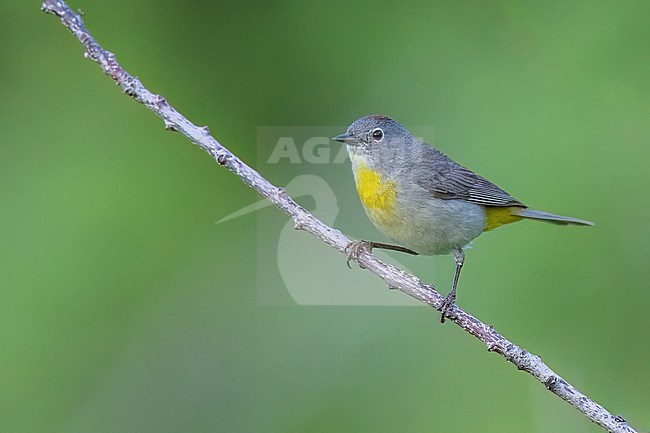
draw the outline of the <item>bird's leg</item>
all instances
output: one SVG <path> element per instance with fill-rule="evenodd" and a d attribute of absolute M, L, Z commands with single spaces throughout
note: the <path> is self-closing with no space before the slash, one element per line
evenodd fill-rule
<path fill-rule="evenodd" d="M 407 248 L 395 245 L 363 240 L 357 240 L 349 243 L 344 250 L 347 254 L 347 266 L 351 269 L 350 262 L 352 260 L 357 260 L 362 250 L 370 254 L 374 248 L 378 248 L 406 253 L 413 255 L 418 255 L 418 253 Z"/>
<path fill-rule="evenodd" d="M 454 305 L 456 297 L 456 291 L 457 285 L 461 270 L 463 266 L 465 257 L 463 250 L 461 248 L 453 249 L 453 253 L 456 263 L 456 267 L 453 282 L 452 289 L 445 298 L 441 307 L 441 323 L 445 323 L 445 317 L 448 310 Z"/>

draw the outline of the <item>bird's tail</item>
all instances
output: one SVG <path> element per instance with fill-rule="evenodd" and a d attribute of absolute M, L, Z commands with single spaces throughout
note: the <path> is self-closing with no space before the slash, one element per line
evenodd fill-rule
<path fill-rule="evenodd" d="M 516 215 L 528 219 L 539 220 L 561 225 L 570 225 L 593 226 L 594 224 L 593 222 L 585 220 L 569 217 L 557 215 L 541 211 L 529 209 L 521 209 L 516 212 Z"/>

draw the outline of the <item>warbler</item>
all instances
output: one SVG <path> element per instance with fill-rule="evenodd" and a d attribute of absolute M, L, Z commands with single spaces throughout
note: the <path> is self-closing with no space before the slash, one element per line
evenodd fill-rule
<path fill-rule="evenodd" d="M 539 220 L 562 225 L 592 226 L 592 222 L 531 209 L 499 187 L 453 160 L 433 147 L 417 139 L 400 123 L 385 115 L 369 115 L 358 119 L 349 126 L 346 132 L 331 139 L 346 144 L 359 197 L 367 215 L 376 228 L 399 245 L 393 245 L 362 240 L 353 242 L 347 248 L 348 262 L 363 250 L 370 251 L 374 248 L 390 249 L 412 254 L 435 255 L 453 254 L 456 264 L 452 286 L 441 307 L 441 323 L 455 302 L 458 280 L 465 260 L 464 247 L 482 233 L 523 219 Z"/>

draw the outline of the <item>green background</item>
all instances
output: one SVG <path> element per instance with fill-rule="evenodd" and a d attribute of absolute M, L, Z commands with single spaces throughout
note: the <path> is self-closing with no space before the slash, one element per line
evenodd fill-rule
<path fill-rule="evenodd" d="M 260 198 L 181 135 L 164 131 L 161 120 L 121 93 L 96 65 L 83 58 L 80 44 L 52 17 L 39 12 L 39 1 L 4 1 L 0 21 L 0 431 L 5 432 L 497 432 L 602 431 L 539 384 L 450 323 L 440 326 L 438 313 L 423 307 L 262 306 L 258 301 L 259 220 L 285 221 L 280 211 L 270 208 L 220 225 L 214 222 Z M 500 229 L 474 241 L 460 285 L 459 304 L 544 360 L 574 385 L 640 430 L 650 429 L 650 297 L 648 290 L 650 122 L 649 2 L 643 1 L 597 2 L 350 2 L 260 1 L 256 2 L 77 0 L 70 6 L 83 9 L 90 32 L 131 72 L 197 124 L 207 124 L 219 140 L 277 184 L 285 180 L 257 158 L 257 127 L 265 125 L 321 125 L 328 132 L 367 113 L 387 113 L 408 125 L 435 126 L 435 146 L 500 185 L 530 206 L 596 221 L 594 229 L 564 228 L 527 222 Z M 347 169 L 331 185 L 345 214 L 334 224 L 353 237 L 383 239 L 363 216 Z M 439 273 L 434 279 L 444 293 L 450 284 L 452 262 L 449 257 L 409 259 L 408 264 L 426 281 L 434 262 Z M 330 275 L 353 275 L 341 262 L 327 267 Z M 293 173 L 313 173 L 314 166 L 297 164 Z M 387 289 L 375 278 L 377 291 Z"/>

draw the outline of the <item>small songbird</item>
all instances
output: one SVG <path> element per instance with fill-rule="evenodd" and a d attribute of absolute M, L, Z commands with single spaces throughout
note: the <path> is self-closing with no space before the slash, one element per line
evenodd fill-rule
<path fill-rule="evenodd" d="M 454 254 L 456 266 L 452 287 L 443 304 L 441 322 L 455 302 L 457 284 L 464 261 L 464 247 L 483 232 L 524 219 L 545 221 L 557 224 L 591 226 L 592 222 L 530 209 L 525 205 L 491 182 L 455 162 L 441 152 L 417 139 L 401 124 L 384 115 L 369 115 L 354 121 L 344 133 L 332 138 L 346 144 L 359 197 L 368 216 L 377 229 L 401 246 L 365 241 L 354 241 L 348 247 L 348 260 L 357 257 L 361 250 L 370 251 L 374 248 L 390 249 L 413 254 L 433 255 Z"/>

